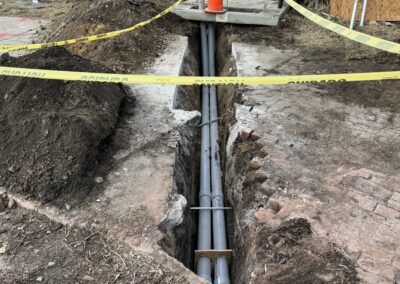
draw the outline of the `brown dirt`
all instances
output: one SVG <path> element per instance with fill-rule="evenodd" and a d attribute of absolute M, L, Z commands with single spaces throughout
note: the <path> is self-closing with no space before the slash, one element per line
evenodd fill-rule
<path fill-rule="evenodd" d="M 93 183 L 94 175 L 96 171 L 100 152 L 114 131 L 119 116 L 120 108 L 125 97 L 125 93 L 121 85 L 113 84 L 32 79 L 12 77 L 0 77 L 0 134 L 0 155 L 2 159 L 0 166 L 0 184 L 13 192 L 22 193 L 46 202 L 66 194 L 77 194 L 74 200 L 87 192 Z M 106 68 L 75 55 L 62 48 L 52 48 L 38 51 L 32 54 L 16 58 L 3 55 L 0 60 L 0 65 L 45 69 L 96 72 L 112 72 Z"/>
<path fill-rule="evenodd" d="M 165 263 L 157 262 L 162 257 L 157 254 L 148 254 L 135 251 L 125 244 L 119 241 L 100 229 L 94 224 L 85 228 L 64 226 L 59 223 L 50 220 L 34 211 L 17 208 L 0 211 L 0 264 L 2 268 L 0 272 L 0 282 L 5 284 L 18 283 L 117 283 L 189 283 L 180 273 L 175 271 Z"/>
<path fill-rule="evenodd" d="M 335 246 L 324 244 L 317 239 L 312 234 L 310 224 L 304 219 L 292 219 L 283 223 L 275 232 L 271 233 L 264 227 L 258 227 L 260 238 L 256 241 L 255 246 L 263 247 L 265 249 L 257 251 L 257 258 L 263 258 L 264 270 L 256 270 L 256 274 L 255 283 L 355 283 L 359 281 L 353 263 L 340 254 Z M 269 273 L 261 273 L 265 271 Z"/>
<path fill-rule="evenodd" d="M 40 42 L 48 42 L 75 38 L 127 28 L 142 21 L 149 19 L 173 4 L 173 0 L 164 1 L 124 0 L 103 0 L 99 1 L 81 1 L 76 3 L 66 15 L 52 23 L 41 37 Z M 182 20 L 173 14 L 169 14 L 151 24 L 119 37 L 100 41 L 93 43 L 85 43 L 67 47 L 71 51 L 84 57 L 101 63 L 115 70 L 126 72 L 130 72 L 142 69 L 152 60 L 160 55 L 171 32 L 175 34 L 183 34 L 190 35 L 192 30 L 190 22 Z"/>

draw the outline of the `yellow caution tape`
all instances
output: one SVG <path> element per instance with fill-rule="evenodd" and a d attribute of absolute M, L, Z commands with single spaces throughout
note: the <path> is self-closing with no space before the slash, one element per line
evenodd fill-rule
<path fill-rule="evenodd" d="M 283 76 L 253 77 L 213 77 L 191 76 L 166 76 L 136 75 L 103 73 L 77 72 L 21 68 L 9 67 L 0 67 L 0 76 L 7 76 L 24 77 L 44 79 L 50 79 L 72 81 L 81 81 L 104 82 L 132 84 L 146 84 L 169 85 L 272 85 L 295 84 L 320 83 L 350 82 L 361 81 L 393 80 L 400 79 L 400 71 L 377 72 L 363 73 L 337 74 L 309 75 Z"/>
<path fill-rule="evenodd" d="M 34 44 L 24 45 L 0 45 L 0 52 L 6 52 L 20 50 L 28 50 L 45 48 L 57 46 L 62 46 L 74 44 L 79 43 L 95 41 L 105 39 L 116 37 L 134 30 L 149 24 L 154 21 L 169 13 L 177 7 L 183 0 L 178 0 L 177 2 L 168 8 L 157 15 L 150 19 L 137 24 L 131 27 L 121 30 L 110 32 L 74 39 L 49 43 Z"/>
<path fill-rule="evenodd" d="M 325 19 L 311 12 L 303 7 L 292 0 L 285 0 L 288 5 L 307 18 L 322 27 L 332 31 L 350 39 L 369 46 L 389 52 L 400 54 L 400 44 L 385 40 L 363 33 L 355 31 Z"/>

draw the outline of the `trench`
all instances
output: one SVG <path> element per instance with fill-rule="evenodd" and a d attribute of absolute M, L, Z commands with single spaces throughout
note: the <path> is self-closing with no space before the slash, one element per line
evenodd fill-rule
<path fill-rule="evenodd" d="M 227 248 L 232 250 L 232 256 L 229 263 L 229 282 L 215 281 L 215 269 L 212 264 L 209 272 L 200 276 L 209 282 L 218 283 L 320 283 L 319 275 L 331 273 L 333 267 L 338 271 L 335 279 L 344 279 L 350 283 L 357 283 L 357 272 L 354 264 L 337 252 L 337 246 L 333 243 L 313 236 L 311 226 L 307 219 L 299 218 L 283 220 L 278 233 L 255 221 L 255 212 L 262 207 L 267 210 L 272 209 L 277 212 L 286 204 L 277 204 L 277 209 L 268 207 L 272 193 L 247 177 L 249 162 L 256 156 L 259 149 L 256 141 L 244 139 L 236 133 L 235 104 L 247 104 L 242 98 L 248 89 L 243 86 L 226 85 L 217 87 L 219 122 L 219 138 L 222 181 L 225 200 L 223 205 L 233 209 L 225 211 Z M 178 186 L 178 190 L 188 200 L 182 224 L 175 229 L 175 248 L 169 252 L 190 269 L 199 275 L 198 264 L 194 260 L 194 251 L 198 250 L 199 220 L 200 210 L 194 211 L 189 208 L 199 206 L 200 178 L 200 148 L 201 129 L 197 128 L 194 140 L 186 139 L 192 148 L 188 153 L 184 145 L 178 145 L 177 152 L 176 179 L 179 184 L 192 184 L 192 190 L 181 190 L 186 186 Z M 216 37 L 216 74 L 220 76 L 237 76 L 236 61 L 232 54 L 229 30 L 218 25 Z M 196 37 L 192 39 L 195 49 L 197 69 L 193 74 L 202 74 L 200 65 L 199 32 L 196 32 Z M 196 88 L 196 108 L 200 109 L 201 88 Z M 299 232 L 295 242 L 288 241 L 284 235 Z M 181 99 L 193 100 L 190 94 L 195 90 L 190 90 L 183 94 Z M 187 106 L 189 102 L 183 100 L 182 104 Z M 343 272 L 340 267 L 347 267 Z M 209 249 L 214 250 L 213 245 Z"/>
<path fill-rule="evenodd" d="M 191 207 L 200 207 L 201 175 L 200 163 L 202 150 L 201 143 L 201 127 L 193 127 L 192 121 L 179 129 L 180 138 L 176 148 L 176 157 L 174 171 L 173 192 L 183 196 L 188 201 L 183 212 L 183 221 L 171 231 L 165 230 L 165 236 L 160 242 L 160 246 L 170 255 L 177 259 L 187 267 L 198 274 L 199 264 L 204 257 L 200 258 L 195 262 L 195 250 L 199 248 L 199 215 L 206 213 L 210 219 L 212 210 L 191 210 Z M 226 142 L 229 135 L 229 126 L 234 117 L 234 103 L 238 101 L 239 96 L 237 86 L 222 86 L 217 88 L 217 101 L 219 118 L 216 122 L 220 125 L 217 140 L 220 148 L 219 152 L 221 163 L 222 190 L 227 199 L 222 202 L 221 206 L 229 207 L 233 204 L 226 186 L 225 176 Z M 182 72 L 183 76 L 195 76 L 203 73 L 200 31 L 200 26 L 196 25 L 195 31 L 189 39 L 189 49 L 186 56 Z M 220 35 L 217 26 L 216 33 L 215 48 L 216 74 L 227 76 L 236 76 L 235 62 L 225 41 Z M 174 108 L 190 111 L 195 110 L 201 111 L 202 99 L 202 87 L 189 86 L 181 87 L 177 91 Z M 223 229 L 227 231 L 227 249 L 235 250 L 236 241 L 231 236 L 235 229 L 234 215 L 232 210 L 216 210 L 225 215 L 226 223 Z M 213 283 L 211 276 L 215 278 L 214 283 L 229 283 L 229 280 L 218 280 L 214 272 L 204 278 Z M 235 260 L 235 254 L 233 254 L 228 269 L 232 272 L 239 261 Z M 214 263 L 208 268 L 214 270 Z M 209 199 L 210 206 L 213 204 Z"/>
<path fill-rule="evenodd" d="M 178 128 L 179 138 L 175 150 L 175 156 L 172 189 L 171 193 L 174 197 L 170 201 L 169 208 L 178 206 L 178 211 L 183 208 L 182 212 L 179 212 L 182 221 L 176 227 L 161 223 L 159 227 L 164 232 L 164 236 L 159 242 L 160 247 L 167 253 L 182 263 L 189 269 L 193 270 L 194 266 L 194 250 L 196 245 L 197 219 L 196 213 L 189 208 L 196 205 L 199 180 L 199 173 L 200 159 L 199 155 L 200 147 L 199 140 L 200 128 L 196 126 L 200 123 L 198 119 L 196 120 L 188 121 L 183 125 Z M 181 72 L 181 76 L 195 76 L 199 74 L 199 67 L 200 53 L 198 28 L 193 25 L 192 34 L 188 39 L 189 44 L 184 57 Z M 174 110 L 195 111 L 200 111 L 200 88 L 197 86 L 178 86 L 176 90 L 173 106 Z M 182 206 L 178 205 L 181 200 L 185 200 L 186 205 Z M 180 196 L 180 200 L 176 198 Z"/>

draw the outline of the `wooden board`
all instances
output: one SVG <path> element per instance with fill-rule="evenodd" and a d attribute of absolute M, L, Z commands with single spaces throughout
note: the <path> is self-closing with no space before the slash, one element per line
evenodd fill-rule
<path fill-rule="evenodd" d="M 232 250 L 226 249 L 228 250 L 195 250 L 195 260 L 196 264 L 198 260 L 200 257 L 209 257 L 213 262 L 216 258 L 221 257 L 226 257 L 229 262 L 232 256 Z"/>
<path fill-rule="evenodd" d="M 367 8 L 366 19 L 368 21 L 400 21 L 400 0 L 368 0 L 368 4 Z M 330 0 L 330 15 L 341 17 L 344 21 L 350 21 L 353 9 L 354 4 L 354 0 Z M 360 20 L 362 11 L 363 4 L 363 0 L 359 0 L 359 3 L 357 9 L 357 20 Z"/>

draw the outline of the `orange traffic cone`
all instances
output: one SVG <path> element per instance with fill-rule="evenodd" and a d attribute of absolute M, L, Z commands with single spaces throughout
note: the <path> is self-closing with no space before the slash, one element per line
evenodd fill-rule
<path fill-rule="evenodd" d="M 204 11 L 208 13 L 223 13 L 227 10 L 224 10 L 223 5 L 223 0 L 209 0 L 208 5 L 208 6 Z"/>

